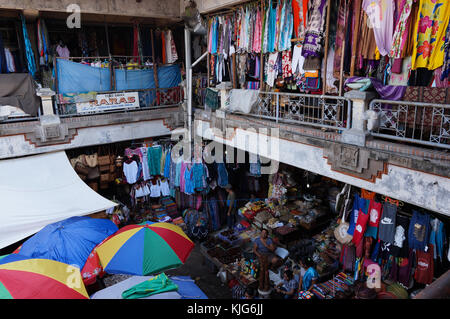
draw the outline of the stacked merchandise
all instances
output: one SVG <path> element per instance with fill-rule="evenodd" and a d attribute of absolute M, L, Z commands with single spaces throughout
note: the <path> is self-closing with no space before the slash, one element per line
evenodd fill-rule
<path fill-rule="evenodd" d="M 161 198 L 160 202 L 163 207 L 164 207 L 167 214 L 169 216 L 173 219 L 177 218 L 179 215 L 176 203 L 175 203 L 171 197 L 167 196 L 162 198 Z"/>
<path fill-rule="evenodd" d="M 316 298 L 321 299 L 335 299 L 337 294 L 341 293 L 342 294 L 351 294 L 352 287 L 355 283 L 354 279 L 349 275 L 343 272 L 338 274 L 332 279 L 323 283 L 316 284 L 312 287 L 310 291 Z"/>

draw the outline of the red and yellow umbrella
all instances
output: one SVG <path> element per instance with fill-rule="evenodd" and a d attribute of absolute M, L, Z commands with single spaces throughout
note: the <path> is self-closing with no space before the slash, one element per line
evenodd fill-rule
<path fill-rule="evenodd" d="M 79 269 L 70 265 L 55 261 L 46 259 L 31 259 L 15 254 L 4 257 L 1 261 L 0 268 L 0 299 L 90 299 L 83 283 Z"/>
<path fill-rule="evenodd" d="M 169 269 L 176 268 L 184 263 L 195 245 L 182 230 L 178 226 L 167 223 L 155 223 L 151 224 L 130 225 L 123 228 L 96 248 L 99 258 L 104 270 L 108 273 L 115 274 L 127 274 L 144 276 L 160 272 Z"/>

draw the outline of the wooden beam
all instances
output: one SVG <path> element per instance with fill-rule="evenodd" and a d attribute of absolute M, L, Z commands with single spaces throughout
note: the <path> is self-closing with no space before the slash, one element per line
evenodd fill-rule
<path fill-rule="evenodd" d="M 324 67 L 324 71 L 322 75 L 323 87 L 323 94 L 326 94 L 327 90 L 327 62 L 328 58 L 329 40 L 329 36 L 331 11 L 330 8 L 331 4 L 331 0 L 327 0 L 327 18 L 326 25 L 325 40 L 325 44 L 324 61 L 323 59 Z"/>

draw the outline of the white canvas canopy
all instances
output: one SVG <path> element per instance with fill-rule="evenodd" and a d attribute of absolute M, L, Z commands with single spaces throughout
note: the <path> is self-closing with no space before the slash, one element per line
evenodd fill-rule
<path fill-rule="evenodd" d="M 115 203 L 106 199 L 94 191 L 80 179 L 70 164 L 65 152 L 56 152 L 33 156 L 4 160 L 0 160 L 0 249 L 19 241 L 37 232 L 47 225 L 56 222 L 75 216 L 82 216 L 97 213 L 116 206 Z"/>

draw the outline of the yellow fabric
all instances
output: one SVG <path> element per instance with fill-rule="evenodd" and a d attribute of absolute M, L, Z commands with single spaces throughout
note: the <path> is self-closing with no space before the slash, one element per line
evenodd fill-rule
<path fill-rule="evenodd" d="M 375 58 L 376 60 L 380 60 L 381 59 L 381 55 L 379 51 L 378 47 L 376 47 L 375 54 Z"/>
<path fill-rule="evenodd" d="M 90 298 L 84 286 L 79 268 L 71 266 L 67 264 L 52 260 L 44 259 L 26 259 L 28 260 L 23 260 L 0 265 L 0 269 L 7 270 L 25 271 L 41 275 L 55 280 L 65 285 L 76 282 L 80 283 L 74 287 L 69 287 L 87 298 Z M 76 278 L 75 282 L 72 280 Z"/>
<path fill-rule="evenodd" d="M 178 234 L 191 242 L 192 242 L 189 238 L 183 231 L 180 227 L 172 224 L 166 223 L 155 223 L 150 226 L 150 228 L 164 228 L 172 231 Z"/>
<path fill-rule="evenodd" d="M 305 72 L 305 78 L 313 77 L 314 78 L 319 77 L 319 71 L 307 71 L 309 72 Z"/>
<path fill-rule="evenodd" d="M 418 68 L 426 68 L 430 70 L 435 70 L 443 65 L 445 52 L 444 48 L 446 31 L 449 22 L 450 10 L 450 0 L 420 0 L 418 16 L 414 29 L 414 34 L 413 38 L 414 42 L 414 48 L 412 58 L 412 69 L 415 70 Z"/>
<path fill-rule="evenodd" d="M 102 267 L 106 268 L 108 264 L 114 256 L 118 250 L 125 242 L 139 231 L 142 230 L 142 227 L 138 227 L 123 232 L 119 234 L 114 236 L 108 240 L 98 247 L 96 248 Z"/>

